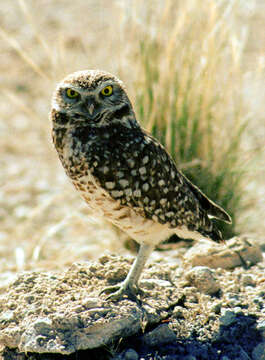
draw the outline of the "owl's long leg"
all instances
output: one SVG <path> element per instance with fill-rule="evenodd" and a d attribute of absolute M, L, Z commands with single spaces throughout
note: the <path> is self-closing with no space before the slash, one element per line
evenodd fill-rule
<path fill-rule="evenodd" d="M 114 300 L 118 300 L 126 296 L 127 297 L 133 300 L 136 300 L 136 294 L 139 292 L 138 283 L 140 277 L 143 269 L 147 261 L 149 256 L 153 250 L 155 246 L 151 245 L 141 244 L 138 254 L 126 278 L 123 282 L 119 284 L 114 286 L 106 287 L 100 294 L 105 292 L 108 293 L 114 293 L 107 297 L 107 299 Z"/>

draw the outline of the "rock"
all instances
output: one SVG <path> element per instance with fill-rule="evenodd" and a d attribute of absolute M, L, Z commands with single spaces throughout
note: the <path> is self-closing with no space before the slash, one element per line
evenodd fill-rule
<path fill-rule="evenodd" d="M 241 281 L 242 280 L 243 287 L 244 286 L 256 286 L 256 283 L 251 274 L 243 274 L 242 277 Z"/>
<path fill-rule="evenodd" d="M 261 297 L 257 296 L 253 299 L 253 303 L 257 305 L 257 308 L 258 306 L 261 310 L 263 308 L 264 304 L 264 299 Z"/>
<path fill-rule="evenodd" d="M 211 312 L 212 312 L 216 314 L 220 314 L 222 306 L 222 303 L 220 302 L 215 302 L 211 307 Z"/>
<path fill-rule="evenodd" d="M 138 360 L 139 358 L 138 354 L 137 353 L 134 349 L 129 349 L 125 352 L 124 356 L 124 360 Z"/>
<path fill-rule="evenodd" d="M 0 295 L 0 345 L 11 349 L 15 348 L 24 353 L 55 353 L 68 355 L 79 350 L 92 349 L 112 343 L 120 338 L 124 338 L 137 334 L 145 325 L 158 323 L 167 315 L 167 309 L 179 300 L 181 292 L 176 293 L 173 285 L 166 281 L 154 281 L 149 290 L 145 290 L 149 301 L 140 306 L 126 298 L 118 302 L 105 301 L 105 295 L 99 296 L 100 291 L 111 282 L 113 274 L 118 278 L 126 276 L 126 266 L 130 265 L 127 259 L 109 256 L 105 256 L 103 262 L 73 264 L 67 271 L 59 273 L 45 272 L 22 272 L 7 289 L 6 293 Z M 149 334 L 145 341 L 153 342 L 157 333 L 157 339 L 162 343 L 173 338 L 175 334 L 166 326 L 155 328 L 154 333 Z M 162 277 L 166 276 L 162 273 Z"/>
<path fill-rule="evenodd" d="M 225 302 L 230 308 L 239 307 L 242 305 L 242 300 L 238 294 L 237 293 L 233 293 L 227 292 L 227 294 L 225 294 L 226 301 Z"/>
<path fill-rule="evenodd" d="M 238 307 L 233 308 L 233 312 L 237 315 L 243 315 L 244 314 L 241 308 L 241 307 L 238 306 Z"/>
<path fill-rule="evenodd" d="M 162 324 L 157 327 L 152 331 L 143 335 L 142 337 L 142 341 L 144 345 L 148 346 L 155 347 L 167 344 L 176 340 L 176 336 L 174 332 L 169 328 L 167 324 Z"/>
<path fill-rule="evenodd" d="M 257 323 L 257 330 L 261 331 L 265 331 L 265 320 L 263 320 Z"/>
<path fill-rule="evenodd" d="M 8 310 L 6 311 L 1 313 L 0 316 L 0 325 L 1 323 L 4 324 L 9 323 L 14 321 L 14 312 L 10 310 Z"/>
<path fill-rule="evenodd" d="M 236 314 L 233 312 L 229 310 L 226 310 L 224 315 L 220 317 L 220 325 L 227 326 L 231 325 L 232 324 L 236 321 Z"/>
<path fill-rule="evenodd" d="M 186 280 L 188 281 L 190 285 L 195 287 L 201 292 L 210 295 L 217 293 L 220 288 L 219 284 L 216 280 L 214 276 L 214 272 L 212 270 L 207 267 L 199 266 L 197 266 L 189 271 L 185 276 Z"/>
<path fill-rule="evenodd" d="M 265 342 L 259 344 L 253 349 L 252 353 L 252 356 L 253 360 L 265 360 Z"/>
<path fill-rule="evenodd" d="M 194 266 L 206 266 L 211 268 L 215 268 L 232 269 L 238 266 L 243 266 L 247 267 L 255 264 L 263 260 L 262 252 L 259 246 L 255 244 L 252 244 L 245 238 L 236 237 L 229 240 L 224 244 L 218 244 L 211 242 L 200 242 L 196 244 L 189 250 L 187 252 L 184 257 L 185 263 Z"/>
<path fill-rule="evenodd" d="M 168 281 L 157 279 L 143 279 L 141 282 L 141 288 L 150 290 L 155 288 L 157 284 L 158 285 L 165 287 L 169 287 L 173 285 Z"/>
<path fill-rule="evenodd" d="M 256 327 L 262 337 L 262 338 L 265 343 L 265 320 L 261 320 L 263 321 L 258 322 Z"/>

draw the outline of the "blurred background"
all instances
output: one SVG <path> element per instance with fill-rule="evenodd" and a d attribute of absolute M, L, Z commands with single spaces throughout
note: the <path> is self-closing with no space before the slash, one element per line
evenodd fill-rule
<path fill-rule="evenodd" d="M 95 259 L 106 250 L 120 254 L 125 253 L 124 242 L 126 236 L 91 212 L 78 195 L 64 173 L 51 141 L 49 119 L 50 99 L 56 83 L 69 73 L 77 70 L 100 68 L 113 73 L 122 79 L 126 85 L 139 121 L 167 147 L 181 170 L 210 197 L 224 207 L 233 217 L 233 226 L 222 228 L 226 238 L 239 234 L 250 234 L 264 245 L 264 199 L 264 151 L 265 125 L 264 113 L 265 95 L 264 81 L 265 55 L 265 3 L 261 0 L 207 0 L 203 1 L 157 0 L 148 1 L 126 0 L 58 0 L 8 0 L 1 3 L 0 12 L 0 229 L 0 287 L 4 288 L 17 271 L 32 269 L 57 269 L 65 267 L 74 261 Z"/>

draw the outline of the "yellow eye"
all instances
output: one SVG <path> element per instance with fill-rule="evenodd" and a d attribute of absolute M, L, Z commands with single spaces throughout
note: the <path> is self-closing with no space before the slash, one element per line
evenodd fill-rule
<path fill-rule="evenodd" d="M 113 92 L 113 88 L 110 84 L 109 86 L 107 86 L 103 89 L 101 90 L 101 94 L 104 96 L 110 96 Z"/>
<path fill-rule="evenodd" d="M 79 95 L 80 94 L 76 91 L 70 88 L 66 89 L 66 94 L 68 98 L 73 99 L 78 97 Z"/>

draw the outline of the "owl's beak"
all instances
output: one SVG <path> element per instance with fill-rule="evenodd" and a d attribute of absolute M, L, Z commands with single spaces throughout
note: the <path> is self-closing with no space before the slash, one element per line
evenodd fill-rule
<path fill-rule="evenodd" d="M 95 107 L 93 103 L 88 107 L 88 111 L 91 117 L 93 115 L 94 109 Z"/>
<path fill-rule="evenodd" d="M 88 115 L 91 120 L 94 120 L 97 116 L 99 112 L 99 108 L 98 107 L 96 103 L 95 105 L 95 101 L 94 98 L 90 97 L 89 97 L 86 102 L 86 108 Z"/>
<path fill-rule="evenodd" d="M 96 123 L 100 121 L 101 117 L 101 113 L 96 109 L 95 110 L 95 106 L 96 105 L 92 104 L 87 107 L 87 109 L 86 118 Z"/>

